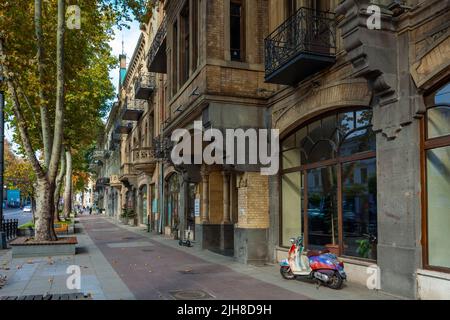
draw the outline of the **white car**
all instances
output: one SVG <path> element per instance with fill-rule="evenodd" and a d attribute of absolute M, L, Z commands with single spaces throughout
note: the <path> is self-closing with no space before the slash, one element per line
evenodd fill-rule
<path fill-rule="evenodd" d="M 29 205 L 25 206 L 24 205 L 23 212 L 31 212 L 31 206 Z"/>

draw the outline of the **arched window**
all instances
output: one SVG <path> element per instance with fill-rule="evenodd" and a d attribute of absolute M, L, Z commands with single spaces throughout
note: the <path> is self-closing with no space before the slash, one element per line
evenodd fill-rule
<path fill-rule="evenodd" d="M 422 155 L 424 160 L 423 177 L 423 210 L 424 262 L 425 266 L 432 269 L 439 269 L 445 271 L 450 272 L 450 257 L 449 253 L 450 239 L 450 83 L 447 84 L 434 92 L 426 98 L 427 111 L 423 121 L 422 131 L 423 141 L 423 151 Z"/>
<path fill-rule="evenodd" d="M 305 124 L 282 141 L 281 166 L 281 234 L 280 245 L 289 246 L 289 238 L 298 236 L 302 232 L 305 236 L 305 243 L 309 249 L 320 249 L 327 247 L 339 254 L 374 260 L 376 259 L 377 215 L 376 202 L 376 178 L 375 137 L 371 126 L 372 112 L 369 108 L 329 113 Z"/>

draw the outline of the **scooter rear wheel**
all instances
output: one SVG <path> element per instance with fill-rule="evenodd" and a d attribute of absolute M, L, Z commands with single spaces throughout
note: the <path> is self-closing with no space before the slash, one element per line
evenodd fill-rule
<path fill-rule="evenodd" d="M 295 276 L 290 269 L 291 268 L 281 267 L 280 269 L 280 273 L 284 279 L 291 280 L 295 279 Z"/>
<path fill-rule="evenodd" d="M 328 287 L 332 289 L 337 289 L 335 290 L 341 289 L 341 288 L 343 284 L 343 280 L 341 276 L 340 276 L 338 272 L 335 272 L 327 284 Z"/>

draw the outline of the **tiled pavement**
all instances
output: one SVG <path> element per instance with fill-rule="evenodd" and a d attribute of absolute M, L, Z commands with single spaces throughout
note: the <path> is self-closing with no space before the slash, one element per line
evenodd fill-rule
<path fill-rule="evenodd" d="M 83 233 L 78 233 L 77 236 L 79 243 L 76 256 L 64 256 L 11 259 L 11 250 L 0 252 L 0 274 L 8 276 L 6 284 L 0 291 L 0 296 L 44 295 L 47 294 L 63 294 L 81 292 L 86 294 L 90 293 L 93 299 L 134 299 L 133 295 L 88 236 Z M 69 275 L 65 272 L 70 265 L 76 265 L 81 267 L 81 290 L 71 290 L 67 289 L 66 281 Z"/>
<path fill-rule="evenodd" d="M 117 226 L 121 230 L 98 232 L 94 232 L 94 227 L 89 225 L 89 220 L 83 220 L 87 232 L 130 289 L 138 299 L 161 299 L 172 298 L 170 292 L 177 290 L 195 290 L 199 289 L 218 299 L 390 299 L 394 298 L 352 283 L 347 283 L 342 290 L 334 290 L 324 287 L 317 289 L 314 283 L 303 281 L 290 281 L 281 279 L 277 265 L 268 265 L 260 267 L 246 265 L 236 262 L 231 258 L 216 254 L 206 250 L 202 250 L 195 246 L 190 248 L 178 246 L 178 242 L 161 236 L 147 233 L 145 228 L 125 226 L 112 219 L 102 217 L 104 230 L 110 230 Z M 98 230 L 99 217 L 97 218 L 94 224 Z M 130 242 L 140 245 L 133 246 L 124 244 Z M 141 246 L 147 241 L 148 247 Z"/>
<path fill-rule="evenodd" d="M 111 231 L 113 224 L 103 218 L 84 218 L 83 223 L 86 231 L 137 299 L 173 299 L 174 292 L 185 292 L 196 291 L 217 299 L 307 299 L 305 295 L 291 293 L 285 289 L 258 280 L 254 278 L 232 270 L 224 265 L 212 263 L 190 254 L 163 244 L 141 234 L 137 234 L 122 228 L 117 231 Z M 102 225 L 106 231 L 100 231 Z"/>
<path fill-rule="evenodd" d="M 35 258 L 31 259 L 15 259 L 11 261 L 10 252 L 0 252 L 0 273 L 8 276 L 7 284 L 0 292 L 0 296 L 54 293 L 74 293 L 66 288 L 66 270 L 69 265 L 81 265 L 81 293 L 91 293 L 94 299 L 172 299 L 176 296 L 198 295 L 205 298 L 228 299 L 387 299 L 391 297 L 348 282 L 342 290 L 334 290 L 324 287 L 317 289 L 314 283 L 302 281 L 289 281 L 281 279 L 277 265 L 268 265 L 260 267 L 244 265 L 236 262 L 231 258 L 200 249 L 195 246 L 190 248 L 178 246 L 178 242 L 161 236 L 147 233 L 144 228 L 125 226 L 110 219 L 98 216 L 89 216 L 80 218 L 81 233 L 77 233 L 79 243 L 78 254 L 72 257 Z"/>

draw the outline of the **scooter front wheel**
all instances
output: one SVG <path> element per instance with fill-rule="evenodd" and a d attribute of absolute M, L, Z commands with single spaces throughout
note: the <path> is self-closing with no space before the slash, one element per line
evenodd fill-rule
<path fill-rule="evenodd" d="M 343 284 L 343 280 L 339 273 L 337 272 L 335 272 L 331 277 L 328 283 L 327 284 L 328 287 L 332 289 L 337 289 L 335 290 L 341 289 L 341 288 Z"/>
<path fill-rule="evenodd" d="M 280 269 L 280 273 L 284 279 L 291 280 L 295 279 L 295 276 L 290 269 L 291 268 L 285 267 L 281 267 Z"/>

